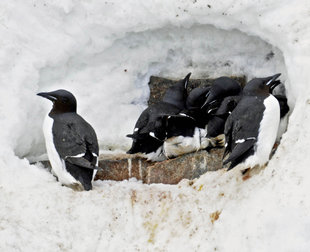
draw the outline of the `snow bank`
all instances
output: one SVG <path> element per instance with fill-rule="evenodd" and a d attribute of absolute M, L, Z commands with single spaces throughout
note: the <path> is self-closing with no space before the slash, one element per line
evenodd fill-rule
<path fill-rule="evenodd" d="M 279 0 L 252 2 L 243 0 L 225 1 L 138 1 L 80 1 L 76 0 L 32 1 L 13 0 L 0 2 L 0 122 L 1 126 L 0 169 L 0 250 L 7 251 L 86 251 L 126 251 L 130 250 L 157 251 L 187 250 L 202 251 L 308 251 L 310 220 L 308 213 L 310 207 L 309 192 L 308 152 L 307 145 L 310 134 L 309 103 L 309 68 L 310 30 L 309 2 L 304 0 L 293 3 Z M 64 88 L 74 93 L 78 101 L 78 110 L 96 129 L 102 151 L 111 149 L 127 150 L 131 141 L 123 136 L 131 131 L 138 116 L 145 106 L 148 94 L 147 82 L 150 74 L 179 78 L 191 71 L 196 78 L 235 74 L 245 74 L 250 78 L 254 76 L 266 76 L 280 71 L 287 87 L 289 102 L 294 109 L 291 116 L 288 129 L 276 154 L 265 169 L 249 180 L 243 182 L 235 172 L 220 171 L 204 175 L 191 186 L 185 180 L 177 186 L 152 185 L 148 186 L 135 181 L 113 182 L 96 182 L 94 191 L 78 193 L 60 186 L 51 175 L 41 167 L 29 164 L 28 160 L 36 160 L 46 152 L 41 128 L 44 116 L 52 105 L 36 96 L 37 92 Z"/>

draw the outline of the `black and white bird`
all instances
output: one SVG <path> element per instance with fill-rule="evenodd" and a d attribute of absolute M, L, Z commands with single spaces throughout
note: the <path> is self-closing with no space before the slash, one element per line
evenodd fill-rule
<path fill-rule="evenodd" d="M 166 131 L 167 136 L 163 146 L 163 150 L 165 154 L 165 156 L 169 158 L 179 156 L 188 153 L 197 151 L 201 149 L 205 149 L 213 143 L 206 136 L 207 133 L 205 128 L 208 121 L 208 116 L 201 108 L 204 103 L 206 98 L 206 94 L 210 92 L 211 86 L 206 86 L 204 87 L 197 87 L 192 90 L 188 95 L 186 99 L 186 108 L 176 115 L 170 115 L 166 117 Z"/>
<path fill-rule="evenodd" d="M 239 95 L 229 96 L 225 97 L 221 103 L 220 102 L 219 107 L 209 114 L 208 119 L 207 132 L 207 136 L 210 138 L 215 138 L 224 134 L 224 129 L 226 121 L 228 117 L 237 105 L 241 98 L 241 91 Z"/>
<path fill-rule="evenodd" d="M 129 137 L 133 140 L 131 148 L 126 153 L 131 154 L 140 153 L 145 154 L 148 160 L 157 161 L 161 161 L 165 159 L 165 157 L 163 154 L 163 144 L 166 138 L 166 130 L 164 118 L 168 115 L 173 115 L 179 113 L 180 109 L 177 107 L 175 105 L 163 102 L 159 102 L 150 106 L 142 112 L 135 125 L 133 134 L 128 134 L 127 137 Z"/>
<path fill-rule="evenodd" d="M 203 149 L 207 149 L 224 146 L 224 126 L 226 117 L 224 120 L 222 115 L 214 115 L 225 97 L 239 94 L 241 90 L 241 87 L 238 82 L 228 77 L 221 77 L 214 80 L 213 84 L 211 86 L 199 87 L 193 89 L 188 95 L 186 101 L 186 109 L 182 111 L 177 115 L 169 116 L 166 123 L 167 125 L 167 138 L 164 143 L 164 152 L 167 157 L 173 157 Z M 210 137 L 209 132 L 221 132 L 221 137 L 217 135 Z M 220 125 L 217 121 L 218 117 L 220 120 Z"/>
<path fill-rule="evenodd" d="M 133 143 L 131 149 L 127 152 L 132 154 L 138 152 L 147 153 L 148 159 L 154 161 L 160 161 L 169 158 L 178 156 L 183 154 L 217 146 L 223 146 L 223 139 L 210 139 L 207 135 L 206 127 L 210 118 L 214 117 L 213 113 L 217 110 L 223 100 L 226 96 L 239 94 L 241 87 L 237 81 L 227 77 L 221 77 L 216 79 L 212 86 L 200 87 L 195 88 L 187 95 L 186 89 L 190 73 L 185 78 L 167 90 L 162 101 L 149 107 L 142 113 L 137 122 L 135 128 L 134 133 L 126 136 L 133 138 Z M 222 127 L 224 127 L 224 120 Z"/>
<path fill-rule="evenodd" d="M 172 116 L 168 116 L 166 122 L 166 132 L 167 136 L 163 146 L 163 151 L 166 157 L 169 158 L 176 157 L 184 154 L 193 152 L 197 151 L 201 149 L 205 149 L 213 143 L 206 136 L 206 130 L 198 127 L 195 119 L 181 112 L 180 114 Z"/>
<path fill-rule="evenodd" d="M 43 128 L 45 139 L 47 152 L 52 168 L 53 173 L 63 185 L 70 187 L 77 190 L 92 190 L 92 181 L 98 168 L 98 156 L 99 148 L 96 134 L 91 125 L 84 120 L 81 116 L 77 114 L 77 103 L 73 94 L 65 90 L 58 90 L 50 92 L 43 92 L 36 94 L 53 102 L 53 108 L 45 118 Z"/>
<path fill-rule="evenodd" d="M 245 87 L 241 98 L 234 110 L 231 113 L 227 119 L 224 132 L 225 133 L 226 147 L 224 157 L 229 153 L 230 153 L 229 157 L 223 162 L 223 165 L 230 163 L 229 170 L 237 166 L 242 170 L 246 170 L 248 168 L 253 168 L 256 166 L 262 166 L 268 162 L 271 151 L 276 139 L 280 118 L 280 108 L 278 100 L 270 93 L 270 90 L 280 83 L 277 79 L 281 74 L 276 74 L 276 75 L 264 78 L 256 78 L 250 81 Z"/>
<path fill-rule="evenodd" d="M 154 161 L 160 161 L 166 159 L 166 158 L 163 152 L 163 145 L 165 140 L 167 136 L 166 123 L 167 116 L 177 115 L 181 111 L 185 108 L 187 94 L 186 90 L 191 73 L 188 73 L 186 77 L 178 82 L 167 90 L 162 100 L 155 104 L 151 105 L 144 110 L 138 119 L 135 125 L 133 134 L 128 134 L 127 137 L 133 138 L 133 142 L 131 148 L 126 152 L 130 154 L 139 153 L 147 154 L 146 155 L 148 159 Z"/>
<path fill-rule="evenodd" d="M 209 92 L 206 95 L 204 104 L 201 107 L 205 118 L 207 118 L 207 126 L 206 124 L 208 138 L 218 138 L 223 140 L 220 142 L 224 142 L 223 135 L 224 131 L 224 126 L 227 118 L 236 104 L 242 91 L 240 84 L 235 80 L 231 78 L 223 76 L 216 79 L 214 81 Z"/>
<path fill-rule="evenodd" d="M 225 97 L 232 96 L 236 96 L 240 94 L 242 90 L 242 89 L 239 83 L 235 80 L 228 77 L 223 76 L 216 79 L 214 81 L 209 92 L 206 94 L 206 98 L 202 108 L 206 110 L 207 114 L 209 114 L 217 110 L 224 99 Z"/>
<path fill-rule="evenodd" d="M 211 85 L 207 85 L 209 86 L 197 87 L 195 88 L 190 91 L 187 97 L 186 102 L 186 110 L 185 114 L 186 114 L 194 118 L 196 122 L 196 126 L 200 128 L 205 129 L 209 119 L 208 115 L 205 111 L 201 109 L 204 104 L 205 103 L 207 94 L 209 94 L 211 87 Z"/>

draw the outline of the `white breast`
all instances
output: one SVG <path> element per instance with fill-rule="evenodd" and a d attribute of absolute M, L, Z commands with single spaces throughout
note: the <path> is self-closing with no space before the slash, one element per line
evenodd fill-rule
<path fill-rule="evenodd" d="M 45 118 L 43 126 L 43 131 L 44 133 L 47 152 L 52 168 L 52 172 L 57 176 L 59 181 L 63 184 L 65 185 L 78 184 L 82 184 L 74 178 L 69 172 L 67 172 L 64 160 L 60 158 L 59 154 L 58 153 L 55 148 L 53 138 L 52 129 L 53 123 L 53 119 L 47 115 Z"/>
<path fill-rule="evenodd" d="M 194 152 L 207 147 L 209 144 L 209 139 L 205 137 L 206 133 L 204 129 L 200 129 L 196 127 L 195 130 L 194 134 L 192 137 L 188 137 L 178 136 L 167 139 L 164 143 L 164 152 L 167 157 L 174 157 L 182 155 L 188 153 Z"/>
<path fill-rule="evenodd" d="M 269 95 L 269 97 L 264 100 L 265 109 L 262 120 L 260 124 L 258 136 L 257 141 L 255 145 L 255 151 L 254 155 L 250 156 L 243 164 L 246 168 L 253 167 L 257 165 L 261 166 L 268 162 L 271 151 L 276 140 L 280 119 L 280 109 L 279 104 L 277 100 L 273 95 Z"/>

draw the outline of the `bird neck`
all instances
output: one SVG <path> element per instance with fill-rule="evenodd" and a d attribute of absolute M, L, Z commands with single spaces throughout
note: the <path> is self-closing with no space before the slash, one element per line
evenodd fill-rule
<path fill-rule="evenodd" d="M 243 90 L 243 95 L 250 96 L 267 96 L 265 97 L 269 96 L 269 92 L 266 92 L 266 90 L 260 89 L 258 90 L 254 90 L 256 91 L 250 90 Z"/>
<path fill-rule="evenodd" d="M 51 116 L 59 114 L 68 113 L 75 113 L 77 112 L 76 107 L 76 105 L 72 104 L 74 105 L 68 106 L 69 105 L 64 106 L 63 104 L 59 104 L 55 103 L 54 102 L 53 107 L 49 114 Z"/>

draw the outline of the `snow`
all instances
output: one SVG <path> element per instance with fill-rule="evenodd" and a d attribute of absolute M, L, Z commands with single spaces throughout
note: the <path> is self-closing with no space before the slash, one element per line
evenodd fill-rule
<path fill-rule="evenodd" d="M 294 1 L 272 0 L 250 1 L 242 0 L 212 1 L 193 0 L 149 1 L 136 0 L 128 1 L 37 0 L 30 1 L 13 0 L 0 2 L 0 140 L 0 251 L 242 251 L 309 251 L 310 245 L 309 153 L 310 121 L 309 113 L 310 95 L 309 59 L 310 43 L 310 2 L 305 0 Z M 145 108 L 148 92 L 147 82 L 150 75 L 179 78 L 192 71 L 192 78 L 213 77 L 234 74 L 244 74 L 250 78 L 267 76 L 280 72 L 286 87 L 290 106 L 294 109 L 289 119 L 289 125 L 277 151 L 265 169 L 259 171 L 244 182 L 236 171 L 219 171 L 206 174 L 192 184 L 185 180 L 176 186 L 162 185 L 144 185 L 134 180 L 119 182 L 106 181 L 95 182 L 93 192 L 75 192 L 59 184 L 49 172 L 39 165 L 30 165 L 29 161 L 44 158 L 45 150 L 42 128 L 44 117 L 50 108 L 50 103 L 37 97 L 36 93 L 61 88 L 70 90 L 77 97 L 79 113 L 96 129 L 101 150 L 127 150 L 131 142 L 124 136 L 131 132 L 140 113 Z"/>

